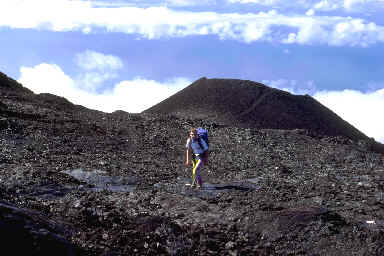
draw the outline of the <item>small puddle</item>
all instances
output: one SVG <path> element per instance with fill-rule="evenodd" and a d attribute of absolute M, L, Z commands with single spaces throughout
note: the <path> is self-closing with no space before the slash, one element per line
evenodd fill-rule
<path fill-rule="evenodd" d="M 96 191 L 100 191 L 107 190 L 113 192 L 133 192 L 136 188 L 136 184 L 137 180 L 133 177 L 115 176 L 110 176 L 105 172 L 98 170 L 92 170 L 88 171 L 81 168 L 76 169 L 64 171 L 63 173 L 67 174 L 73 177 L 78 180 L 86 183 L 92 186 L 91 190 Z"/>

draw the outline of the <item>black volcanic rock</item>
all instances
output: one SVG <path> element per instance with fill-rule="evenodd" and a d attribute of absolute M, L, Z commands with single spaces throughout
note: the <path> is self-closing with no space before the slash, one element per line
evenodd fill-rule
<path fill-rule="evenodd" d="M 0 101 L 0 110 L 6 110 L 7 109 L 7 105 L 6 105 Z"/>
<path fill-rule="evenodd" d="M 314 133 L 332 136 L 343 136 L 355 140 L 368 139 L 365 135 L 348 123 L 343 120 L 330 110 L 308 95 L 303 96 L 293 95 L 287 92 L 268 87 L 260 83 L 245 80 L 225 79 L 211 79 L 201 78 L 184 89 L 160 103 L 143 112 L 150 113 L 174 114 L 183 117 L 207 119 L 231 126 L 236 126 L 246 128 L 269 129 L 304 129 Z"/>
<path fill-rule="evenodd" d="M 146 113 L 134 114 L 119 111 L 109 114 L 74 105 L 63 98 L 48 94 L 36 95 L 11 84 L 7 88 L 0 87 L 0 166 L 0 238 L 14 255 L 384 255 L 384 155 L 370 151 L 370 140 L 356 141 L 344 136 L 329 136 L 304 129 L 263 129 L 230 125 L 234 117 L 223 118 L 222 114 L 202 119 L 185 110 L 186 117 Z M 192 189 L 184 184 L 190 182 L 191 170 L 185 166 L 185 142 L 189 128 L 198 126 L 208 127 L 210 136 L 210 156 L 208 165 L 203 168 L 204 190 Z M 237 92 L 241 95 L 252 93 Z M 31 253 L 25 254 L 23 248 Z"/>
<path fill-rule="evenodd" d="M 0 72 L 0 81 L 1 95 L 6 92 L 17 93 L 32 93 L 31 91 L 24 87 L 19 83 L 15 80 L 11 78 L 4 74 L 5 73 Z"/>
<path fill-rule="evenodd" d="M 78 105 L 76 105 L 72 103 L 63 97 L 62 97 L 47 93 L 40 93 L 34 97 L 34 100 L 39 106 L 48 108 L 53 109 L 57 111 L 74 111 L 81 112 L 81 111 L 86 109 L 85 107 Z"/>
<path fill-rule="evenodd" d="M 14 255 L 39 255 L 43 256 L 56 255 L 69 256 L 80 255 L 84 252 L 69 242 L 67 238 L 71 236 L 70 231 L 66 230 L 65 225 L 52 221 L 42 214 L 38 212 L 25 209 L 20 209 L 13 205 L 6 203 L 0 201 L 0 238 L 2 242 L 2 251 Z"/>

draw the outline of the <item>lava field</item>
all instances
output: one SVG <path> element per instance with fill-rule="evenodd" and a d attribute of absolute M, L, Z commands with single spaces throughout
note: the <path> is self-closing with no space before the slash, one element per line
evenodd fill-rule
<path fill-rule="evenodd" d="M 104 113 L 73 104 L 63 98 L 48 94 L 35 94 L 5 75 L 0 74 L 0 235 L 4 251 L 11 251 L 13 255 L 265 255 L 384 255 L 384 157 L 381 144 L 375 142 L 322 106 L 308 96 L 298 97 L 261 85 L 262 92 L 253 92 L 250 83 L 238 80 L 198 80 L 211 89 L 206 95 L 220 93 L 229 86 L 240 90 L 239 95 L 251 95 L 254 99 L 246 99 L 243 108 L 234 101 L 226 106 L 216 100 L 223 97 L 207 97 L 203 109 L 195 109 L 186 101 L 194 90 L 188 89 L 140 114 L 133 114 L 120 111 Z M 204 189 L 194 189 L 184 185 L 191 180 L 191 168 L 185 165 L 185 143 L 191 127 L 208 128 L 210 143 L 209 161 L 202 171 Z M 263 101 L 270 96 L 273 100 Z M 283 117 L 279 119 L 279 110 Z M 236 83 L 243 84 L 237 88 Z"/>

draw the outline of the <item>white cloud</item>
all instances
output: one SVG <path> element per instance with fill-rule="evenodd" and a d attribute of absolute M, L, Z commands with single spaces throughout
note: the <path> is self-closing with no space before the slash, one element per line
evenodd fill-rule
<path fill-rule="evenodd" d="M 18 81 L 31 90 L 36 93 L 49 93 L 64 97 L 75 104 L 82 105 L 89 108 L 107 112 L 112 112 L 116 110 L 122 110 L 133 113 L 140 112 L 156 104 L 177 92 L 192 82 L 185 78 L 175 78 L 165 82 L 160 82 L 139 78 L 127 81 L 123 81 L 117 84 L 110 90 L 99 93 L 89 90 L 82 85 L 78 85 L 79 82 L 65 74 L 59 66 L 52 64 L 43 63 L 32 67 L 24 67 L 20 68 L 21 76 Z"/>
<path fill-rule="evenodd" d="M 102 87 L 104 82 L 110 79 L 118 77 L 116 71 L 123 68 L 123 62 L 119 57 L 111 55 L 106 55 L 98 52 L 87 50 L 83 52 L 76 55 L 74 59 L 76 65 L 81 68 L 85 72 L 81 72 L 75 79 L 78 86 L 80 88 L 87 90 L 95 91 L 101 87 Z"/>
<path fill-rule="evenodd" d="M 365 93 L 353 90 L 333 91 L 323 91 L 315 93 L 313 97 L 321 103 L 329 108 L 345 120 L 370 137 L 372 137 L 376 140 L 384 143 L 384 120 L 382 117 L 382 111 L 384 108 L 384 89 L 380 89 L 372 92 Z"/>
<path fill-rule="evenodd" d="M 169 4 L 171 6 L 188 6 L 205 5 L 209 5 L 216 4 L 216 0 L 201 0 L 197 1 L 195 0 L 165 0 L 165 3 Z"/>
<path fill-rule="evenodd" d="M 342 1 L 328 0 L 322 0 L 314 4 L 313 8 L 320 11 L 330 11 L 342 8 L 343 4 Z"/>
<path fill-rule="evenodd" d="M 227 0 L 227 2 L 232 3 L 249 4 L 254 4 L 266 6 L 275 6 L 283 4 L 287 2 L 288 1 L 282 0 Z"/>
<path fill-rule="evenodd" d="M 107 55 L 97 52 L 89 50 L 86 50 L 85 52 L 77 54 L 75 58 L 76 64 L 80 67 L 86 70 L 115 70 L 120 69 L 123 67 L 123 63 L 121 59 L 119 57 L 111 55 Z"/>
<path fill-rule="evenodd" d="M 21 67 L 20 70 L 21 76 L 17 81 L 24 85 L 31 90 L 36 93 L 48 93 L 55 94 L 59 92 L 64 95 L 70 96 L 72 92 L 76 90 L 75 84 L 73 80 L 63 72 L 61 68 L 55 64 L 42 63 L 33 67 Z"/>
<path fill-rule="evenodd" d="M 175 78 L 163 83 L 158 82 L 153 80 L 148 80 L 141 78 L 136 78 L 130 81 L 123 81 L 116 85 L 110 95 L 113 95 L 114 101 L 114 109 L 120 109 L 125 110 L 131 112 L 140 112 L 158 103 L 174 94 L 180 90 L 192 83 L 187 78 Z"/>
<path fill-rule="evenodd" d="M 377 29 L 377 25 L 373 23 L 365 23 L 361 20 L 357 19 L 350 19 L 349 21 L 339 22 L 335 27 L 333 32 L 331 44 L 338 45 L 350 44 L 355 45 L 368 46 L 374 43 L 378 40 L 382 41 L 384 38 L 384 34 L 382 30 L 376 35 Z M 357 41 L 360 40 L 360 43 Z"/>
<path fill-rule="evenodd" d="M 96 6 L 90 1 L 46 0 L 23 1 L 3 0 L 6 4 L 2 8 L 2 14 L 0 18 L 0 27 L 41 29 L 56 31 L 81 31 L 85 33 L 97 33 L 101 30 L 105 32 L 119 32 L 138 35 L 145 38 L 154 39 L 165 37 L 182 37 L 194 35 L 216 35 L 222 40 L 227 39 L 236 40 L 248 43 L 263 41 L 278 43 L 314 44 L 362 46 L 368 46 L 372 44 L 384 42 L 384 26 L 362 19 L 336 16 L 290 15 L 279 14 L 275 11 L 243 14 L 233 13 L 197 12 L 177 11 L 164 7 L 141 8 L 128 6 L 118 7 L 113 6 L 107 7 Z M 260 1 L 265 4 L 277 2 L 275 1 Z M 310 2 L 302 0 L 302 4 Z"/>
<path fill-rule="evenodd" d="M 318 10 L 321 11 L 325 11 L 344 10 L 348 12 L 361 12 L 365 10 L 369 11 L 373 8 L 377 6 L 378 7 L 380 7 L 380 1 L 382 0 L 321 0 L 314 4 L 313 8 Z"/>
<path fill-rule="evenodd" d="M 305 14 L 308 16 L 313 16 L 315 13 L 316 12 L 312 9 L 309 9 Z"/>
<path fill-rule="evenodd" d="M 104 82 L 113 78 L 116 78 L 118 75 L 116 73 L 108 72 L 86 72 L 78 75 L 75 79 L 75 84 L 80 88 L 89 91 L 95 91 L 102 88 L 104 86 Z"/>
<path fill-rule="evenodd" d="M 298 0 L 294 1 L 278 0 L 225 0 L 229 3 L 234 4 L 253 4 L 270 7 L 281 9 L 291 9 L 298 10 L 313 9 L 319 11 L 325 12 L 334 11 L 357 12 L 363 13 L 370 12 L 376 12 L 380 9 L 384 9 L 383 0 Z"/>

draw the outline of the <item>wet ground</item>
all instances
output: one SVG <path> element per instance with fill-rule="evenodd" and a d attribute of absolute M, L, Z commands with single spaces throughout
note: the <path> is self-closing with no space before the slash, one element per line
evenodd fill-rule
<path fill-rule="evenodd" d="M 62 173 L 67 174 L 76 179 L 80 182 L 85 182 L 88 186 L 81 185 L 81 189 L 89 189 L 96 192 L 104 191 L 117 192 L 131 192 L 136 189 L 137 179 L 133 177 L 115 176 L 109 176 L 107 172 L 98 170 L 91 170 L 87 171 L 80 168 L 78 169 L 65 171 Z"/>

